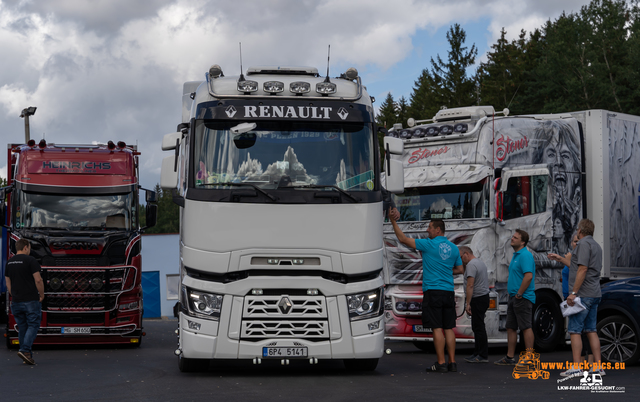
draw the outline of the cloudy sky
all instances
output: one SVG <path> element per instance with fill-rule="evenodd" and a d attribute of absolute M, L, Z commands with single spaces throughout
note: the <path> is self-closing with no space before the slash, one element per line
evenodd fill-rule
<path fill-rule="evenodd" d="M 21 109 L 35 105 L 38 111 L 31 119 L 31 137 L 57 143 L 84 143 L 95 141 L 121 140 L 138 146 L 141 151 L 141 182 L 144 187 L 153 187 L 159 180 L 161 159 L 168 155 L 160 150 L 162 135 L 174 131 L 181 118 L 181 92 L 184 81 L 201 80 L 211 64 L 220 64 L 227 75 L 237 75 L 239 71 L 238 43 L 242 42 L 244 68 L 254 65 L 309 65 L 324 71 L 326 67 L 327 45 L 331 44 L 331 75 L 335 76 L 352 66 L 358 69 L 369 92 L 381 102 L 389 91 L 396 98 L 409 97 L 414 82 L 431 58 L 439 54 L 445 59 L 448 46 L 445 35 L 451 24 L 459 23 L 467 33 L 467 44 L 478 46 L 480 62 L 504 26 L 510 38 L 515 38 L 522 28 L 529 32 L 564 12 L 578 12 L 587 0 L 379 0 L 0 0 L 0 137 L 3 144 L 24 141 L 24 121 L 19 117 Z M 6 155 L 0 157 L 0 176 L 6 177 Z"/>

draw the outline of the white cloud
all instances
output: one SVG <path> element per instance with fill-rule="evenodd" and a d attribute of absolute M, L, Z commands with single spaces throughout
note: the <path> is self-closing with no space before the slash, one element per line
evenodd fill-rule
<path fill-rule="evenodd" d="M 18 0 L 0 0 L 0 124 L 3 128 L 2 143 L 23 141 L 23 121 L 18 116 L 23 108 L 36 105 L 39 111 L 31 118 L 32 137 L 39 138 L 45 133 L 48 142 L 69 143 L 115 140 L 137 143 L 141 152 L 142 184 L 151 188 L 159 179 L 160 163 L 165 154 L 159 149 L 162 135 L 175 129 L 181 118 L 181 91 L 183 82 L 202 79 L 211 64 L 221 64 L 227 76 L 239 73 L 238 42 L 242 42 L 244 65 L 289 64 L 314 66 L 324 73 L 327 45 L 331 44 L 331 76 L 353 65 L 376 83 L 373 94 L 395 92 L 393 87 L 383 87 L 384 76 L 398 77 L 402 72 L 393 70 L 398 62 L 413 57 L 413 40 L 417 32 L 433 32 L 457 22 L 462 24 L 483 18 L 490 19 L 487 29 L 493 42 L 504 25 L 511 37 L 516 37 L 521 28 L 531 30 L 560 15 L 563 8 L 577 11 L 586 1 L 515 1 L 507 4 L 497 1 L 448 1 L 328 0 L 213 1 L 197 0 L 155 0 L 140 2 L 125 0 L 49 0 L 45 2 Z M 403 79 L 412 83 L 417 77 L 407 75 Z"/>

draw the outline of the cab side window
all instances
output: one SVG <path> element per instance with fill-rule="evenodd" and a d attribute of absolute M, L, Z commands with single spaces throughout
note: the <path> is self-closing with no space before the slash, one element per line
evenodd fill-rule
<path fill-rule="evenodd" d="M 546 211 L 548 180 L 548 175 L 538 175 L 536 176 L 531 176 L 513 177 L 509 179 L 507 189 L 503 194 L 504 209 L 503 211 L 505 220 L 541 213 Z"/>

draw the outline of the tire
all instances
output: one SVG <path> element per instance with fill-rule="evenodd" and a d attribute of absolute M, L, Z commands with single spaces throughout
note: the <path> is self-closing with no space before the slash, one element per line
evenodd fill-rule
<path fill-rule="evenodd" d="M 640 348 L 638 344 L 640 339 L 638 331 L 631 322 L 625 316 L 611 316 L 601 320 L 597 324 L 597 331 L 601 346 L 601 354 L 604 361 L 611 362 L 623 362 L 629 365 L 636 363 L 640 357 Z"/>
<path fill-rule="evenodd" d="M 413 345 L 419 349 L 424 352 L 431 353 L 435 353 L 435 350 L 434 343 L 429 341 L 413 341 Z"/>
<path fill-rule="evenodd" d="M 346 359 L 343 361 L 347 370 L 352 371 L 372 371 L 376 369 L 379 359 Z"/>
<path fill-rule="evenodd" d="M 181 372 L 200 372 L 207 371 L 209 367 L 210 359 L 193 359 L 185 358 L 181 355 L 179 358 L 179 368 Z"/>
<path fill-rule="evenodd" d="M 552 352 L 560 342 L 564 333 L 564 320 L 559 306 L 559 302 L 552 296 L 543 292 L 536 295 L 536 303 L 533 309 L 532 326 L 534 334 L 534 346 L 537 352 Z"/>

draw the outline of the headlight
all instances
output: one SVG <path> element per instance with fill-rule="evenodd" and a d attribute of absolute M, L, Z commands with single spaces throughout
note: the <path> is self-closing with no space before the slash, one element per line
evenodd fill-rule
<path fill-rule="evenodd" d="M 375 317 L 381 315 L 383 311 L 384 297 L 384 292 L 382 287 L 368 292 L 349 295 L 346 296 L 351 321 Z"/>
<path fill-rule="evenodd" d="M 223 297 L 222 295 L 201 292 L 189 289 L 184 286 L 183 285 L 182 290 L 184 302 L 183 305 L 187 305 L 189 314 L 192 315 L 215 320 L 219 320 L 222 305 Z"/>

